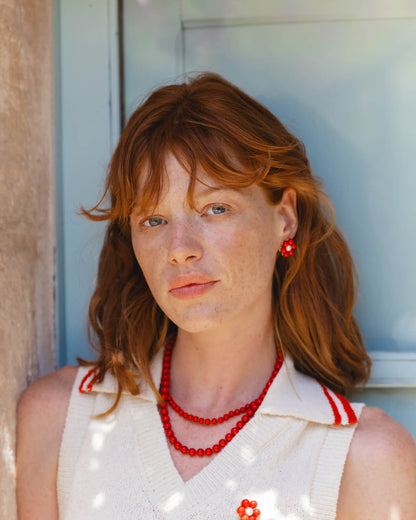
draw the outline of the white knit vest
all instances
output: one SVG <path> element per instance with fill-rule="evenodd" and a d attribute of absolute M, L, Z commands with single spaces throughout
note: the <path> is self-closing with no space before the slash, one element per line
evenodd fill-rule
<path fill-rule="evenodd" d="M 296 371 L 290 358 L 286 358 L 285 362 L 254 417 L 204 469 L 187 482 L 183 482 L 172 461 L 154 395 L 147 385 L 138 397 L 124 392 L 117 410 L 105 419 L 93 419 L 94 415 L 108 410 L 114 400 L 117 384 L 113 376 L 107 374 L 102 384 L 94 384 L 91 394 L 79 393 L 79 386 L 87 371 L 80 368 L 72 391 L 60 453 L 58 472 L 58 499 L 60 520 L 240 520 L 236 510 L 243 499 L 255 500 L 261 512 L 260 520 L 334 520 L 343 468 L 362 404 L 349 405 L 347 401 L 310 378 Z M 157 386 L 160 380 L 162 356 L 159 352 L 152 364 L 152 376 Z"/>

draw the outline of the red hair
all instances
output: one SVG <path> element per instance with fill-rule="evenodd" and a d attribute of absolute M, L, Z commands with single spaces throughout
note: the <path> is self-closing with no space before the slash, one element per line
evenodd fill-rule
<path fill-rule="evenodd" d="M 136 202 L 145 207 L 157 204 L 165 178 L 165 157 L 172 152 L 190 176 L 189 193 L 191 200 L 198 166 L 219 184 L 240 190 L 256 183 L 264 189 L 271 203 L 278 204 L 285 189 L 290 188 L 296 190 L 299 225 L 296 237 L 297 248 L 294 256 L 284 259 L 278 254 L 274 274 L 273 306 L 276 341 L 293 357 L 297 369 L 312 376 L 338 393 L 343 393 L 368 380 L 371 363 L 363 345 L 362 338 L 353 313 L 356 295 L 356 276 L 353 261 L 346 242 L 335 224 L 333 207 L 319 182 L 312 174 L 303 144 L 266 108 L 220 76 L 205 72 L 181 84 L 168 85 L 153 92 L 132 115 L 123 132 L 110 163 L 104 195 L 96 206 L 81 212 L 91 220 L 108 220 L 108 225 L 99 263 L 97 284 L 89 306 L 90 339 L 99 353 L 97 361 L 80 363 L 98 365 L 101 380 L 106 370 L 111 370 L 119 381 L 119 393 L 115 407 L 123 389 L 138 394 L 137 373 L 147 380 L 156 392 L 150 373 L 150 361 L 176 327 L 157 305 L 144 280 L 132 249 L 129 218 Z M 144 171 L 146 175 L 138 194 L 138 181 Z M 109 197 L 108 207 L 102 206 Z"/>

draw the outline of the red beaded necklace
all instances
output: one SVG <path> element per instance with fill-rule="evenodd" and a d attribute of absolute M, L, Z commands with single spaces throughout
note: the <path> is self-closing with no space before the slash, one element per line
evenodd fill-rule
<path fill-rule="evenodd" d="M 171 358 L 175 337 L 166 344 L 163 360 L 163 364 L 160 391 L 160 393 L 166 404 L 160 406 L 160 413 L 164 428 L 165 434 L 170 444 L 177 450 L 184 454 L 192 457 L 196 455 L 200 457 L 206 456 L 210 456 L 222 450 L 232 439 L 251 419 L 261 404 L 283 363 L 283 358 L 281 352 L 279 351 L 272 373 L 263 390 L 258 398 L 235 410 L 231 410 L 220 417 L 214 418 L 203 418 L 186 412 L 175 402 L 170 393 L 170 374 Z M 186 420 L 204 425 L 214 425 L 222 423 L 234 417 L 242 416 L 226 435 L 211 447 L 204 449 L 189 448 L 180 442 L 176 437 L 172 428 L 169 415 L 168 403 L 173 410 Z"/>

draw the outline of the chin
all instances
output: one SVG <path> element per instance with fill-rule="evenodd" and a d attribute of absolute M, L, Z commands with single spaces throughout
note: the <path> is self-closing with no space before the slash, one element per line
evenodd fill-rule
<path fill-rule="evenodd" d="M 202 319 L 185 319 L 171 320 L 176 324 L 178 328 L 189 333 L 195 334 L 207 331 L 216 327 L 218 327 L 218 320 L 210 320 L 200 318 Z"/>
<path fill-rule="evenodd" d="M 167 314 L 170 319 L 178 328 L 190 333 L 197 333 L 207 331 L 218 327 L 223 320 L 221 319 L 218 311 L 214 309 L 209 310 L 205 308 L 202 310 L 193 308 L 186 311 L 172 314 L 170 316 Z"/>

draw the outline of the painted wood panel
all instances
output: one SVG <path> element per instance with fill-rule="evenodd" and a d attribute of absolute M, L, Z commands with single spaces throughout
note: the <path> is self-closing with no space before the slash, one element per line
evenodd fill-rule
<path fill-rule="evenodd" d="M 209 1 L 201 0 L 182 0 L 182 20 L 184 28 L 248 24 L 305 23 L 328 21 L 342 21 L 396 19 L 407 19 L 416 17 L 416 5 L 413 0 L 368 0 L 364 1 L 360 0 L 305 0 L 233 0 L 225 1 L 213 0 Z"/>
<path fill-rule="evenodd" d="M 59 41 L 60 55 L 58 61 L 60 68 L 55 72 L 60 88 L 60 114 L 57 132 L 58 159 L 57 170 L 57 233 L 58 260 L 57 268 L 58 292 L 57 328 L 58 334 L 58 365 L 74 362 L 76 356 L 93 357 L 86 335 L 86 319 L 89 299 L 92 292 L 103 235 L 103 225 L 89 222 L 77 214 L 81 206 L 90 207 L 96 203 L 101 192 L 108 161 L 119 134 L 119 85 L 117 51 L 117 3 L 113 1 L 91 0 L 61 0 L 59 4 Z"/>

